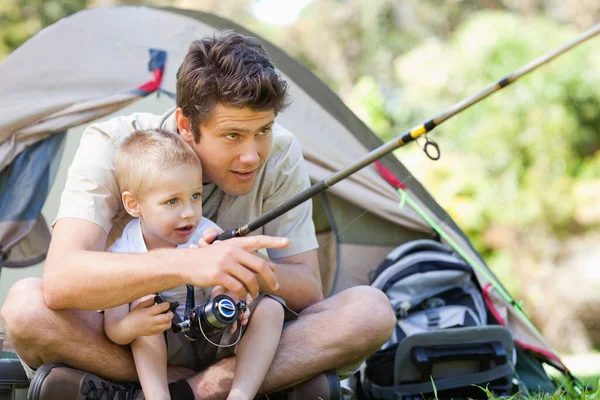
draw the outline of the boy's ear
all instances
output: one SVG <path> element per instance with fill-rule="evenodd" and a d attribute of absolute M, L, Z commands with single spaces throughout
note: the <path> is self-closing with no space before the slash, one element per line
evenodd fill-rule
<path fill-rule="evenodd" d="M 182 110 L 178 107 L 175 112 L 175 118 L 179 133 L 183 140 L 189 144 L 193 144 L 194 142 L 193 131 L 192 133 L 191 124 L 189 118 L 184 116 Z"/>
<path fill-rule="evenodd" d="M 124 207 L 127 212 L 127 213 L 136 218 L 140 217 L 141 213 L 139 204 L 131 193 L 125 190 L 122 194 L 122 200 Z"/>

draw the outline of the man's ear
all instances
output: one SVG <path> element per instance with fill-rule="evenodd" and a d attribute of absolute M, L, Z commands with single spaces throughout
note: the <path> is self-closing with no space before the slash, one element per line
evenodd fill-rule
<path fill-rule="evenodd" d="M 194 139 L 190 121 L 183 113 L 180 107 L 178 107 L 175 112 L 175 118 L 179 133 L 183 140 L 190 145 L 194 144 Z"/>
<path fill-rule="evenodd" d="M 128 214 L 136 218 L 140 217 L 141 213 L 139 204 L 131 193 L 125 190 L 122 194 L 122 200 L 124 207 Z"/>

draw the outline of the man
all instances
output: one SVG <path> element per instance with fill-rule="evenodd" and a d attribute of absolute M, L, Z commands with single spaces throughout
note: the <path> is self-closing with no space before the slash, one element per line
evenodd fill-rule
<path fill-rule="evenodd" d="M 177 131 L 199 156 L 204 167 L 203 214 L 226 230 L 242 226 L 310 185 L 298 141 L 273 120 L 287 104 L 286 84 L 277 73 L 258 40 L 229 32 L 193 43 L 177 74 L 177 108 L 163 116 L 137 114 L 90 126 L 83 135 L 63 193 L 42 280 L 28 279 L 17 282 L 10 290 L 1 312 L 7 334 L 29 374 L 39 367 L 33 386 L 42 398 L 69 398 L 73 396 L 98 396 L 97 390 L 108 390 L 112 397 L 128 386 L 111 383 L 138 380 L 130 350 L 112 343 L 103 332 L 103 315 L 93 310 L 111 307 L 186 283 L 201 287 L 221 285 L 243 297 L 247 292 L 254 296 L 260 291 L 280 295 L 292 309 L 301 313 L 297 321 L 285 327 L 277 352 L 260 392 L 269 393 L 296 386 L 300 390 L 325 399 L 335 395 L 333 374 L 322 372 L 335 370 L 343 377 L 388 339 L 396 320 L 385 295 L 369 287 L 355 287 L 323 301 L 316 250 L 317 246 L 310 202 L 306 202 L 266 225 L 257 236 L 238 238 L 190 249 L 164 249 L 141 254 L 115 254 L 102 251 L 116 239 L 127 222 L 113 174 L 115 150 L 129 134 L 138 129 L 161 128 Z M 235 367 L 235 356 L 223 360 L 201 372 L 169 368 L 172 398 L 226 399 Z M 253 252 L 266 248 L 271 261 L 266 261 Z M 213 242 L 214 234 L 204 240 Z M 64 363 L 74 368 L 54 364 Z"/>

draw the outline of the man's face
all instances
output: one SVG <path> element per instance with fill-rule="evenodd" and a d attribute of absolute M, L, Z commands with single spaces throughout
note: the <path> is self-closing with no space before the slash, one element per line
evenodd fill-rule
<path fill-rule="evenodd" d="M 247 108 L 238 108 L 218 104 L 214 109 L 209 119 L 199 127 L 200 135 L 199 143 L 194 142 L 190 131 L 183 129 L 178 117 L 178 125 L 183 138 L 190 144 L 201 159 L 205 183 L 213 182 L 225 192 L 234 195 L 241 195 L 249 193 L 255 184 L 257 176 L 264 164 L 272 144 L 272 129 L 275 115 L 273 110 L 267 111 L 257 111 Z"/>

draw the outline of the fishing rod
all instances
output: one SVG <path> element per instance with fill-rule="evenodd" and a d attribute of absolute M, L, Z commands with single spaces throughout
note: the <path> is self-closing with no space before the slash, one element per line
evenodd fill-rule
<path fill-rule="evenodd" d="M 417 126 L 394 139 L 381 145 L 364 156 L 354 164 L 347 167 L 318 182 L 276 207 L 268 211 L 251 222 L 238 228 L 221 233 L 215 240 L 224 240 L 232 238 L 245 236 L 258 229 L 307 200 L 324 191 L 335 184 L 389 153 L 422 136 L 452 117 L 512 83 L 528 73 L 547 63 L 576 46 L 600 33 L 600 24 L 596 24 L 590 29 L 556 49 L 541 56 L 527 64 L 511 74 L 488 86 L 479 92 L 455 104 L 434 118 L 429 120 L 422 124 Z M 435 142 L 427 138 L 424 150 L 429 157 L 434 160 L 438 159 L 440 155 L 439 148 Z M 436 149 L 436 154 L 429 153 L 427 148 L 430 144 Z"/>

